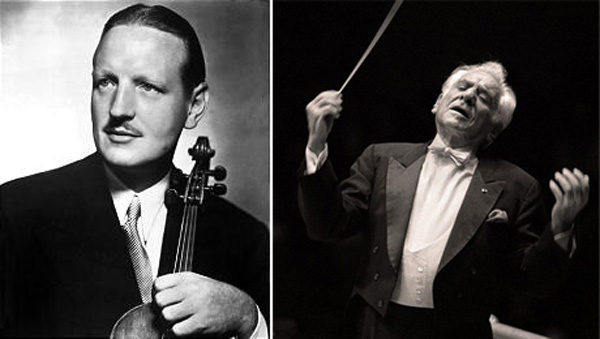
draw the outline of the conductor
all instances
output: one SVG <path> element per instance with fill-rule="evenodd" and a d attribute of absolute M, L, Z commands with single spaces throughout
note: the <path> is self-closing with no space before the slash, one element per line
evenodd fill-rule
<path fill-rule="evenodd" d="M 508 286 L 536 296 L 550 295 L 568 276 L 570 257 L 575 249 L 573 233 L 575 218 L 588 202 L 589 177 L 577 169 L 558 171 L 548 185 L 556 199 L 549 222 L 543 208 L 541 188 L 537 181 L 517 166 L 502 160 L 487 158 L 482 153 L 510 123 L 516 104 L 516 96 L 506 81 L 507 71 L 498 61 L 457 67 L 442 85 L 441 92 L 431 110 L 435 117 L 436 135 L 427 143 L 397 143 L 377 144 L 367 147 L 351 168 L 349 178 L 339 183 L 328 157 L 327 137 L 342 109 L 342 95 L 335 91 L 324 91 L 306 106 L 309 134 L 299 187 L 299 205 L 310 237 L 319 240 L 337 240 L 363 232 L 366 245 L 347 311 L 347 335 L 352 338 L 493 338 L 488 318 L 495 303 L 501 296 L 501 287 Z"/>

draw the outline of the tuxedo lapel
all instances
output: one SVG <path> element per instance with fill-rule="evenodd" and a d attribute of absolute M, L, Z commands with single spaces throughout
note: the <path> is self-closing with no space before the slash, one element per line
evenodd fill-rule
<path fill-rule="evenodd" d="M 505 181 L 496 181 L 493 174 L 494 169 L 493 162 L 485 159 L 481 159 L 478 168 L 475 172 L 460 209 L 450 235 L 438 268 L 438 272 L 460 252 L 484 222 L 489 212 L 490 212 L 502 191 L 504 186 Z"/>
<path fill-rule="evenodd" d="M 397 272 L 399 265 L 399 261 L 403 247 L 412 208 L 417 185 L 422 166 L 425 159 L 425 150 L 426 144 L 423 144 L 408 153 L 398 161 L 390 157 L 388 163 L 388 168 L 386 182 L 386 204 L 387 226 L 387 240 L 388 256 L 393 267 Z"/>

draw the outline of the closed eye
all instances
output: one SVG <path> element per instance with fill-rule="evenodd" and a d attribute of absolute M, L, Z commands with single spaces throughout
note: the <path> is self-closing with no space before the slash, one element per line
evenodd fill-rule
<path fill-rule="evenodd" d="M 456 84 L 458 89 L 462 91 L 462 90 L 466 90 L 473 85 L 469 82 L 463 79 L 460 79 Z"/>

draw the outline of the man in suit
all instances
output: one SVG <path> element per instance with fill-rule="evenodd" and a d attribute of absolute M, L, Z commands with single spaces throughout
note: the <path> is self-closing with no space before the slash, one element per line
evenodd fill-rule
<path fill-rule="evenodd" d="M 221 198 L 208 195 L 198 217 L 192 271 L 179 273 L 173 268 L 182 216 L 182 201 L 165 201 L 166 190 L 185 188 L 185 180 L 171 162 L 182 129 L 195 127 L 206 108 L 208 97 L 204 61 L 200 44 L 194 30 L 184 18 L 162 6 L 133 5 L 114 14 L 106 23 L 93 59 L 92 118 L 96 154 L 58 169 L 9 182 L 0 187 L 0 262 L 2 275 L 0 281 L 0 333 L 11 336 L 108 336 L 114 324 L 126 311 L 143 302 L 151 302 L 175 336 L 200 335 L 245 338 L 267 338 L 266 322 L 261 312 L 269 312 L 269 240 L 267 228 L 248 214 Z"/>
<path fill-rule="evenodd" d="M 347 312 L 348 333 L 351 338 L 491 338 L 490 314 L 504 287 L 519 289 L 532 295 L 545 296 L 556 290 L 568 275 L 570 256 L 575 248 L 573 238 L 574 218 L 587 203 L 589 192 L 589 177 L 577 169 L 558 171 L 549 186 L 556 199 L 549 223 L 544 211 L 540 187 L 536 180 L 516 166 L 505 161 L 487 158 L 481 153 L 510 122 L 516 105 L 516 96 L 506 81 L 506 70 L 497 61 L 458 67 L 443 84 L 441 93 L 431 111 L 435 116 L 437 133 L 432 142 L 419 144 L 399 143 L 370 145 L 351 167 L 350 176 L 340 184 L 328 159 L 326 139 L 341 111 L 342 97 L 337 91 L 322 92 L 306 107 L 309 135 L 305 161 L 299 183 L 299 205 L 310 237 L 320 240 L 335 240 L 363 232 L 366 245 Z"/>

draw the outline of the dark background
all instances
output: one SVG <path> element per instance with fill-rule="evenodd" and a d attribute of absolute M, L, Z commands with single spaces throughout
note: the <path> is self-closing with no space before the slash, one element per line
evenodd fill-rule
<path fill-rule="evenodd" d="M 512 123 L 490 148 L 488 153 L 517 164 L 539 180 L 544 188 L 548 214 L 555 201 L 547 185 L 554 172 L 564 167 L 577 167 L 590 175 L 592 189 L 589 204 L 577 222 L 577 248 L 571 277 L 560 293 L 546 300 L 538 300 L 510 293 L 495 313 L 502 322 L 558 338 L 598 338 L 598 18 L 598 2 L 474 2 L 422 2 L 406 1 L 371 54 L 344 91 L 344 109 L 329 138 L 330 157 L 340 177 L 345 178 L 352 163 L 370 143 L 397 141 L 417 142 L 430 140 L 435 134 L 434 120 L 430 110 L 440 92 L 441 85 L 450 72 L 460 64 L 496 60 L 502 62 L 508 70 L 508 80 L 517 94 L 517 106 Z M 296 201 L 297 169 L 304 155 L 307 133 L 304 106 L 322 90 L 339 89 L 370 42 L 390 8 L 392 2 L 313 2 L 275 1 L 273 11 L 273 47 L 274 271 L 274 338 L 339 338 L 344 306 L 359 259 L 356 250 L 362 240 L 358 237 L 334 244 L 313 242 L 307 239 Z"/>

